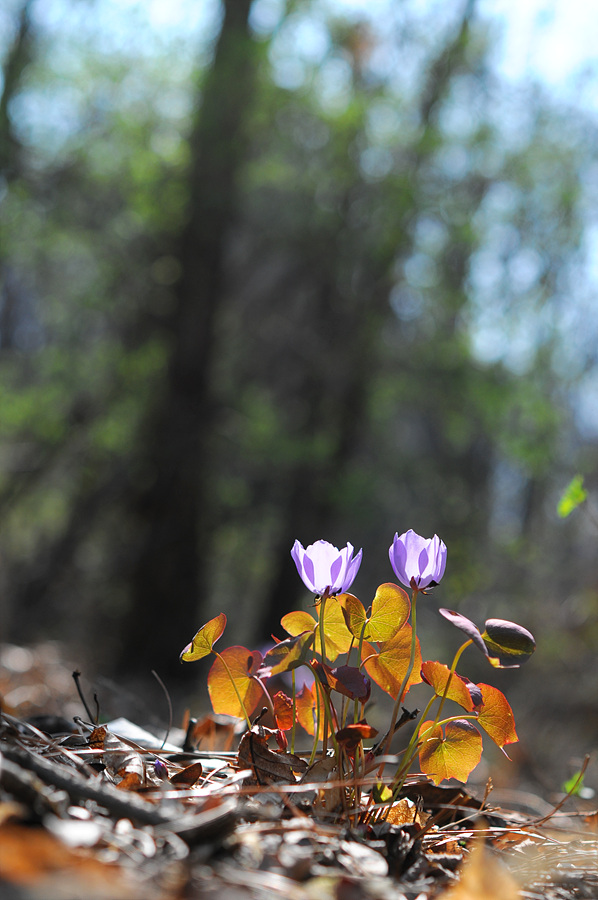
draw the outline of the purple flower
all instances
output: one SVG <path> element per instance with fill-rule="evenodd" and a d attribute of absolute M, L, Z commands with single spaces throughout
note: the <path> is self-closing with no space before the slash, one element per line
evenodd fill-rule
<path fill-rule="evenodd" d="M 439 583 L 445 571 L 447 550 L 445 544 L 435 535 L 430 539 L 423 538 L 411 529 L 399 537 L 397 533 L 389 550 L 390 562 L 395 573 L 400 582 L 406 586 L 422 591 Z"/>
<path fill-rule="evenodd" d="M 327 593 L 331 595 L 347 591 L 353 582 L 355 578 L 361 562 L 362 554 L 362 549 L 352 558 L 354 547 L 349 543 L 341 551 L 325 540 L 319 540 L 305 549 L 297 539 L 291 551 L 292 557 L 302 580 L 308 589 L 318 595 Z"/>

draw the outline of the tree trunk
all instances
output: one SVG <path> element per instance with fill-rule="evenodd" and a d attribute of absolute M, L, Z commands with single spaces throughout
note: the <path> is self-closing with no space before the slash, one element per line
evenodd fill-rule
<path fill-rule="evenodd" d="M 172 353 L 164 392 L 151 427 L 147 457 L 154 479 L 138 499 L 136 509 L 141 524 L 141 547 L 131 581 L 131 609 L 124 628 L 121 667 L 138 671 L 154 667 L 174 678 L 180 671 L 177 655 L 201 623 L 198 609 L 204 599 L 211 517 L 209 440 L 215 411 L 210 379 L 214 348 L 214 330 L 224 286 L 224 257 L 230 228 L 236 217 L 237 198 L 236 179 L 245 154 L 244 132 L 255 73 L 255 48 L 247 28 L 251 0 L 225 0 L 222 26 L 212 66 L 203 87 L 195 127 L 190 139 L 191 162 L 188 217 L 179 241 L 180 278 L 172 322 Z"/>

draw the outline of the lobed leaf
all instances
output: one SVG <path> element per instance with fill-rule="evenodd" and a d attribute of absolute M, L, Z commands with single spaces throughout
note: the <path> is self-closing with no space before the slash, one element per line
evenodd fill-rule
<path fill-rule="evenodd" d="M 437 785 L 445 779 L 454 778 L 464 783 L 481 758 L 482 750 L 482 739 L 479 730 L 467 720 L 457 719 L 447 722 L 444 733 L 441 725 L 428 721 L 421 725 L 419 734 L 423 741 L 419 753 L 420 769 Z"/>
<path fill-rule="evenodd" d="M 371 684 L 370 679 L 363 675 L 359 668 L 351 666 L 341 666 L 333 669 L 326 666 L 324 672 L 327 681 L 330 688 L 353 700 L 359 700 L 363 703 L 368 702 L 371 692 Z"/>
<path fill-rule="evenodd" d="M 403 680 L 407 673 L 409 664 L 412 631 L 411 626 L 405 625 L 393 639 L 379 644 L 378 649 L 364 641 L 362 648 L 362 663 L 369 675 L 382 689 L 393 697 L 397 697 Z M 416 637 L 415 662 L 407 686 L 407 691 L 412 685 L 421 683 L 422 679 L 420 672 L 422 663 L 419 641 Z"/>
<path fill-rule="evenodd" d="M 438 697 L 443 697 L 450 672 L 450 668 L 436 661 L 425 661 L 421 668 L 422 679 L 431 686 Z M 474 708 L 474 703 L 467 685 L 468 681 L 455 672 L 452 676 L 446 696 L 463 707 L 466 711 L 471 712 Z"/>
<path fill-rule="evenodd" d="M 217 656 L 208 674 L 208 691 L 214 713 L 243 718 L 246 712 L 249 717 L 263 698 L 263 688 L 254 676 L 263 661 L 259 651 L 251 651 L 242 646 L 231 646 Z"/>
<path fill-rule="evenodd" d="M 222 613 L 217 616 L 208 622 L 198 630 L 191 643 L 186 646 L 180 655 L 180 660 L 184 662 L 196 661 L 209 655 L 212 651 L 213 646 L 223 633 L 227 622 L 226 614 Z"/>
<path fill-rule="evenodd" d="M 483 704 L 478 716 L 478 723 L 501 749 L 507 744 L 517 742 L 518 738 L 515 728 L 515 722 L 512 710 L 505 696 L 495 687 L 485 684 L 478 684 L 482 694 Z"/>

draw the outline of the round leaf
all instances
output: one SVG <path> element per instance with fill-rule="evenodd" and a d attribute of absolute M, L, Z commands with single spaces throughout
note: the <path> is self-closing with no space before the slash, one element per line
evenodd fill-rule
<path fill-rule="evenodd" d="M 503 668 L 511 668 L 521 666 L 533 653 L 536 646 L 535 640 L 532 634 L 520 625 L 506 620 L 498 619 L 490 619 L 485 622 L 485 630 L 481 636 L 485 644 L 490 662 L 496 667 Z"/>
<path fill-rule="evenodd" d="M 476 727 L 466 720 L 459 719 L 448 722 L 444 734 L 442 727 L 430 721 L 423 723 L 418 733 L 423 740 L 419 753 L 420 769 L 437 785 L 445 779 L 454 778 L 465 783 L 470 773 L 480 761 L 482 752 L 482 738 Z"/>
<path fill-rule="evenodd" d="M 391 640 L 403 628 L 409 617 L 411 606 L 409 598 L 405 591 L 394 583 L 385 583 L 378 587 L 372 605 L 372 611 L 364 633 L 364 638 L 369 641 L 382 642 Z"/>
<path fill-rule="evenodd" d="M 263 689 L 253 675 L 262 663 L 262 655 L 257 651 L 251 651 L 242 646 L 233 646 L 225 650 L 215 659 L 208 675 L 208 690 L 214 713 L 243 718 L 246 713 L 249 717 L 263 699 Z"/>
<path fill-rule="evenodd" d="M 372 679 L 387 693 L 396 698 L 408 669 L 411 646 L 412 626 L 405 625 L 401 630 L 392 640 L 379 644 L 378 649 L 364 641 L 362 648 L 362 659 L 364 667 Z M 420 671 L 422 663 L 419 641 L 416 637 L 415 660 L 414 665 L 406 689 L 422 681 Z"/>

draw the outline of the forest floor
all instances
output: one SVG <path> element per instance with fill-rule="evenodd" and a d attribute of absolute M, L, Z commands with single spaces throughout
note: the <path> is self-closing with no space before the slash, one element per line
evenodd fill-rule
<path fill-rule="evenodd" d="M 121 717 L 97 726 L 77 695 L 76 679 L 49 646 L 28 648 L 0 646 L 0 896 L 5 900 L 188 900 L 216 897 L 220 900 L 430 900 L 474 900 L 598 898 L 598 810 L 567 796 L 540 814 L 532 812 L 533 798 L 513 790 L 509 807 L 494 802 L 490 783 L 479 793 L 455 784 L 436 786 L 422 776 L 411 776 L 396 803 L 384 812 L 371 803 L 369 785 L 361 785 L 359 809 L 347 809 L 346 794 L 326 759 L 298 776 L 268 747 L 258 728 L 239 739 L 232 724 L 209 717 L 157 736 L 142 723 Z"/>

